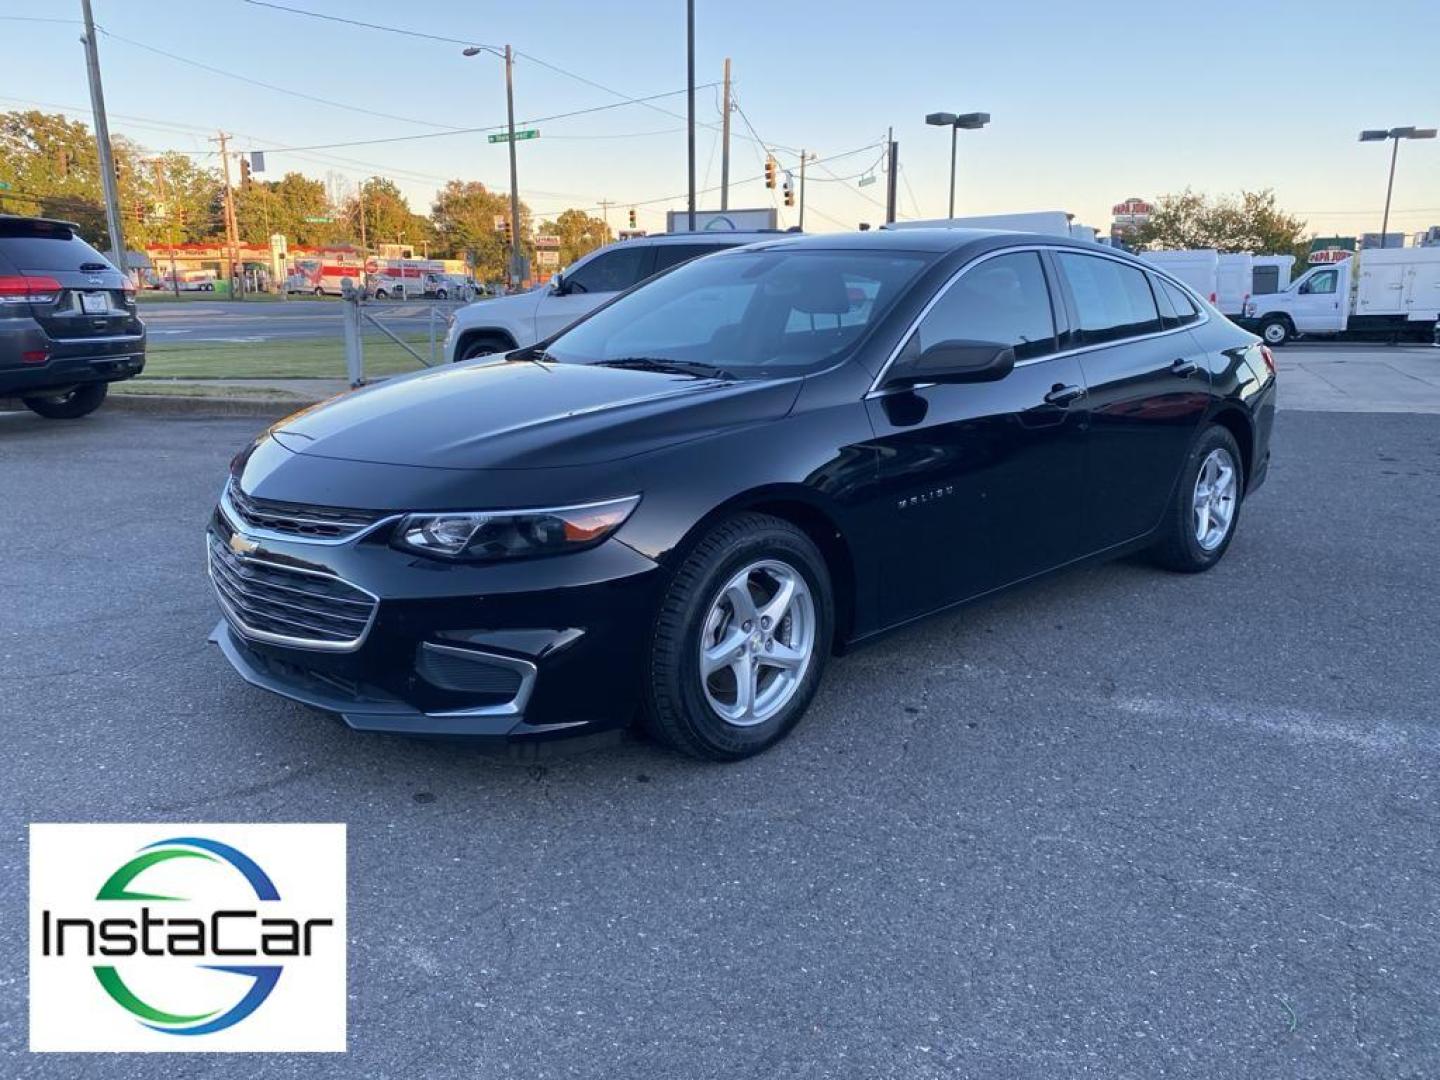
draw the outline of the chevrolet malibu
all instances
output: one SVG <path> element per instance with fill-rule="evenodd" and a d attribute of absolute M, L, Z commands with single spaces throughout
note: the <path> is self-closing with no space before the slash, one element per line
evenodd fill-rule
<path fill-rule="evenodd" d="M 1266 477 L 1276 392 L 1269 350 L 1167 274 L 1102 246 L 1051 237 L 966 230 L 913 230 L 833 236 L 782 236 L 687 263 L 624 294 L 539 345 L 366 388 L 281 422 L 237 456 L 207 533 L 209 574 L 223 617 L 212 638 L 249 683 L 340 716 L 356 729 L 529 743 L 643 724 L 673 748 L 701 758 L 732 761 L 764 750 L 790 731 L 813 700 L 828 658 L 887 630 L 1072 566 L 1143 550 L 1171 571 L 1204 572 L 1225 556 L 1246 499 Z"/>

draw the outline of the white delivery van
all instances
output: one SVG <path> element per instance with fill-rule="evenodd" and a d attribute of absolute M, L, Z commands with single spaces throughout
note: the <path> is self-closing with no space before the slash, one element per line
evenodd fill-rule
<path fill-rule="evenodd" d="M 1252 296 L 1272 294 L 1287 288 L 1290 283 L 1295 257 L 1291 255 L 1257 255 L 1252 257 L 1252 278 L 1250 292 Z"/>
<path fill-rule="evenodd" d="M 1220 255 L 1215 249 L 1191 249 L 1184 250 L 1150 251 L 1136 252 L 1140 258 L 1162 269 L 1188 286 L 1215 305 L 1219 306 L 1218 284 Z"/>
<path fill-rule="evenodd" d="M 1337 337 L 1384 336 L 1433 340 L 1440 317 L 1440 247 L 1368 249 L 1339 262 L 1313 266 L 1284 289 L 1269 295 L 1253 296 L 1246 306 L 1246 316 L 1268 344 L 1279 345 L 1298 335 L 1321 335 Z"/>
<path fill-rule="evenodd" d="M 890 222 L 880 226 L 885 230 L 898 230 L 920 228 L 969 228 L 1027 232 L 1068 237 L 1085 238 L 1084 232 L 1077 234 L 1072 227 L 1073 215 L 1063 211 L 1040 211 L 1009 214 L 967 216 L 961 217 Z M 1088 230 L 1090 239 L 1094 239 L 1094 230 Z M 1089 227 L 1077 226 L 1083 231 Z"/>

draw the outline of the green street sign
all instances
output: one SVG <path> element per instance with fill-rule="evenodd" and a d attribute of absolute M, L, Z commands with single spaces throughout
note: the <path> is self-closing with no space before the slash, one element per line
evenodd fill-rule
<path fill-rule="evenodd" d="M 515 141 L 520 141 L 538 138 L 540 133 L 537 129 L 525 129 L 514 132 Z M 491 133 L 488 137 L 488 142 L 492 144 L 510 142 L 509 132 Z"/>
<path fill-rule="evenodd" d="M 323 216 L 309 216 L 302 219 L 307 223 L 331 223 L 334 218 Z"/>
<path fill-rule="evenodd" d="M 11 185 L 7 182 L 0 181 L 0 190 L 11 190 Z"/>
<path fill-rule="evenodd" d="M 876 183 L 876 178 L 874 174 L 870 174 L 860 178 L 858 182 L 857 186 L 862 187 Z"/>

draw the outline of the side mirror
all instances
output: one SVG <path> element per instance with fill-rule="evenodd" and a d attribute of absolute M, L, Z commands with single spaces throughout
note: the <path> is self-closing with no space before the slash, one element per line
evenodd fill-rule
<path fill-rule="evenodd" d="M 557 296 L 563 296 L 567 292 L 565 280 L 563 274 L 557 273 L 551 278 L 551 294 Z"/>
<path fill-rule="evenodd" d="M 1006 377 L 1013 370 L 1016 360 L 1013 347 L 995 342 L 960 340 L 946 340 L 932 345 L 916 355 L 898 360 L 886 385 L 907 386 L 926 383 L 968 383 L 997 381 Z"/>

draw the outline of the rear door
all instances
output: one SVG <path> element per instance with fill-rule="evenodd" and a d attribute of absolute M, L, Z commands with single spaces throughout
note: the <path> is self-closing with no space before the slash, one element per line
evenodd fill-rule
<path fill-rule="evenodd" d="M 866 402 L 879 450 L 880 505 L 876 517 L 879 534 L 888 536 L 881 605 L 884 621 L 895 622 L 980 594 L 1043 571 L 1085 554 L 1081 520 L 1086 401 L 1079 361 L 1072 355 L 1056 355 L 1065 343 L 1063 314 L 1040 251 L 1020 250 L 984 257 L 966 268 L 933 303 L 899 355 L 947 340 L 984 340 L 1015 346 L 1018 366 L 1005 378 L 991 383 L 943 384 L 874 391 Z"/>
<path fill-rule="evenodd" d="M 1199 424 L 1209 406 L 1209 369 L 1203 353 L 1186 327 L 1199 322 L 1203 314 L 1185 291 L 1125 261 L 1100 255 L 1066 250 L 1053 253 L 1060 269 L 1089 397 L 1090 426 L 1085 485 L 1090 550 L 1102 549 L 1145 535 L 1159 523 Z"/>
<path fill-rule="evenodd" d="M 59 289 L 38 291 L 30 306 L 34 317 L 51 337 L 64 344 L 55 349 L 55 355 L 80 351 L 106 351 L 108 346 L 103 339 L 137 335 L 140 331 L 134 294 L 126 278 L 102 255 L 62 223 L 21 219 L 0 219 L 0 250 L 19 275 L 38 281 L 53 281 Z"/>
<path fill-rule="evenodd" d="M 591 257 L 563 276 L 564 292 L 560 294 L 550 291 L 543 296 L 536 309 L 536 340 L 546 339 L 596 308 L 619 292 L 629 288 L 651 274 L 657 244 L 620 243 Z"/>

